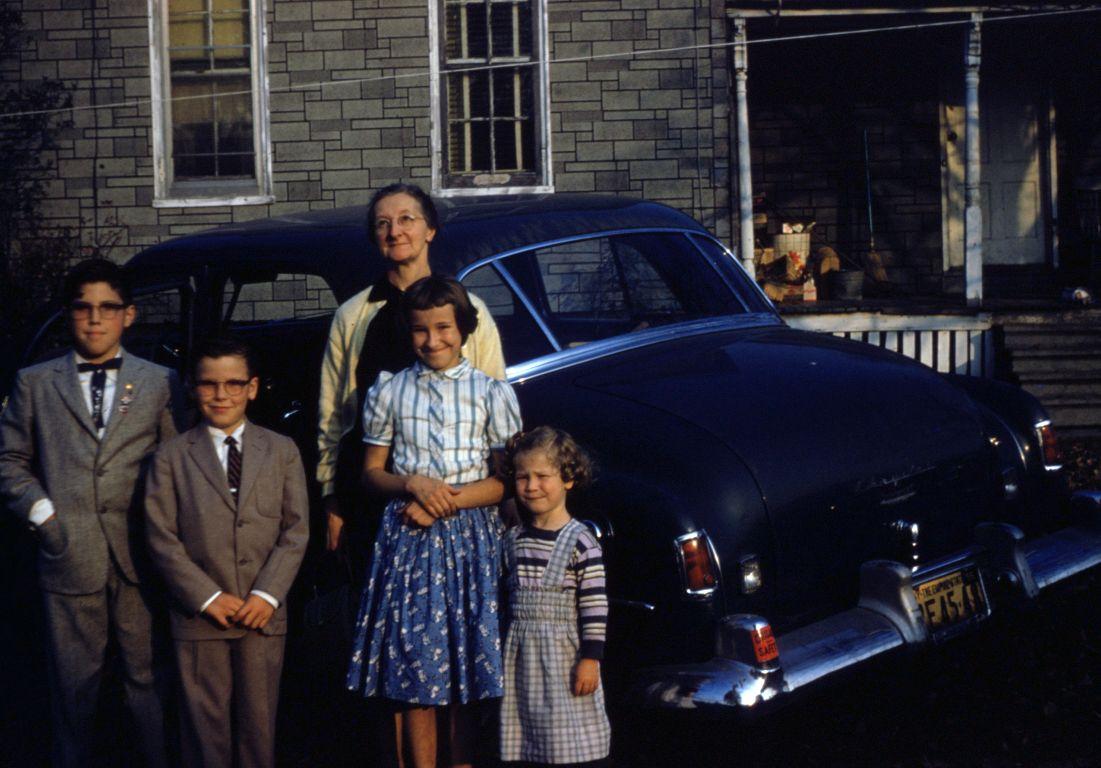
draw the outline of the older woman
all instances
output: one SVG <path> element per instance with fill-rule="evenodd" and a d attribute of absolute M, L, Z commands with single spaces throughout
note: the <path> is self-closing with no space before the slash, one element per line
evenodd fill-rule
<path fill-rule="evenodd" d="M 406 331 L 401 326 L 399 306 L 402 292 L 416 281 L 431 274 L 429 246 L 439 230 L 438 214 L 431 197 L 416 185 L 398 183 L 377 190 L 369 204 L 366 223 L 389 267 L 375 283 L 340 306 L 334 316 L 322 365 L 320 389 L 317 478 L 322 489 L 328 526 L 327 547 L 334 551 L 341 543 L 346 518 L 364 513 L 359 481 L 362 470 L 362 410 L 365 395 L 381 371 L 394 373 L 413 364 L 416 359 Z M 476 367 L 495 378 L 504 379 L 505 367 L 499 335 L 489 310 L 481 300 L 471 294 L 471 300 L 478 312 L 478 325 L 463 347 L 463 355 Z"/>

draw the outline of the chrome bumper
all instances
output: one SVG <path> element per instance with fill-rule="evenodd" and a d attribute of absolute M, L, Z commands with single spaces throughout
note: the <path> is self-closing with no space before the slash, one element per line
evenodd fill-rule
<path fill-rule="evenodd" d="M 746 634 L 768 623 L 760 617 L 739 614 L 725 617 L 718 628 L 717 656 L 704 663 L 647 669 L 640 673 L 632 690 L 641 705 L 653 708 L 751 710 L 771 702 L 778 703 L 790 694 L 894 651 L 932 643 L 911 585 L 947 573 L 966 563 L 979 564 L 995 607 L 1006 602 L 1034 600 L 1043 589 L 1101 564 L 1101 492 L 1078 492 L 1071 501 L 1080 523 L 1028 542 L 1021 531 L 1012 525 L 991 523 L 977 526 L 974 546 L 911 573 L 907 567 L 893 561 L 870 561 L 861 567 L 858 606 L 777 637 L 778 659 L 765 665 L 756 661 Z"/>

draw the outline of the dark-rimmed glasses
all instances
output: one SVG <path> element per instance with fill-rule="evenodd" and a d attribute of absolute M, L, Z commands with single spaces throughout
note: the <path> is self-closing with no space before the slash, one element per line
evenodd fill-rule
<path fill-rule="evenodd" d="M 126 309 L 127 305 L 115 302 L 106 302 L 99 304 L 93 304 L 83 301 L 74 301 L 68 307 L 70 315 L 75 319 L 84 320 L 90 319 L 97 310 L 102 320 L 114 320 L 119 314 L 119 313 Z"/>

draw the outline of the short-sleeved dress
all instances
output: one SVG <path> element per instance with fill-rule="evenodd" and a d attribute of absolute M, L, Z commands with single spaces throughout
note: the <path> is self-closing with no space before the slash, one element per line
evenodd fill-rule
<path fill-rule="evenodd" d="M 347 689 L 412 704 L 443 705 L 500 697 L 503 683 L 498 597 L 502 555 L 502 525 L 495 506 L 467 509 L 424 528 L 404 522 L 401 512 L 408 499 L 396 498 L 387 507 L 375 542 L 369 578 L 362 596 L 347 679 Z M 500 448 L 521 426 L 516 395 L 507 383 L 491 379 L 464 359 L 453 368 L 438 372 L 419 362 L 393 375 L 382 372 L 367 396 L 364 409 L 365 443 L 390 446 L 393 471 L 399 475 L 422 475 L 461 485 L 488 477 L 491 449 Z"/>

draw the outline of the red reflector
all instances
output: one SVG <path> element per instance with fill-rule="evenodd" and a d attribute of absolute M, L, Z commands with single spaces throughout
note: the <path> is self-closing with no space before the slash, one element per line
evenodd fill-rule
<path fill-rule="evenodd" d="M 751 634 L 756 661 L 759 663 L 764 663 L 773 661 L 778 658 L 778 650 L 770 625 L 765 626 L 754 630 Z"/>
<path fill-rule="evenodd" d="M 1062 456 L 1058 441 L 1055 435 L 1053 427 L 1050 423 L 1042 423 L 1038 427 L 1042 451 L 1043 463 L 1047 466 L 1052 467 L 1062 465 Z"/>
<path fill-rule="evenodd" d="M 707 543 L 703 536 L 695 536 L 680 542 L 684 568 L 686 588 L 691 592 L 712 589 L 717 585 L 717 578 Z"/>

